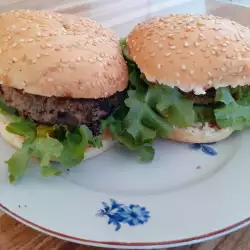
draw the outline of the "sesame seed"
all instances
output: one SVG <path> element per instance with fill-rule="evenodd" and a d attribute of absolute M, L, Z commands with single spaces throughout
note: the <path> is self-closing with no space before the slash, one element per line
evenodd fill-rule
<path fill-rule="evenodd" d="M 240 66 L 238 70 L 239 74 L 240 73 L 243 71 L 244 67 L 242 66 Z"/>
<path fill-rule="evenodd" d="M 217 40 L 221 40 L 222 38 L 218 36 L 216 36 L 215 39 Z"/>
<path fill-rule="evenodd" d="M 34 58 L 32 61 L 33 64 L 36 64 L 36 60 Z"/>
<path fill-rule="evenodd" d="M 65 59 L 60 59 L 60 62 L 65 63 L 69 62 Z"/>
<path fill-rule="evenodd" d="M 74 65 L 73 63 L 69 65 L 69 68 L 74 69 L 76 69 L 75 63 Z"/>
<path fill-rule="evenodd" d="M 159 48 L 163 48 L 163 45 L 161 44 L 158 45 Z"/>
<path fill-rule="evenodd" d="M 243 40 L 244 36 L 242 33 L 241 33 L 239 34 L 240 38 L 242 38 Z"/>
<path fill-rule="evenodd" d="M 245 76 L 243 76 L 243 79 L 246 80 L 248 78 Z"/>
<path fill-rule="evenodd" d="M 41 33 L 39 32 L 36 33 L 37 36 L 41 36 Z"/>
<path fill-rule="evenodd" d="M 20 39 L 19 42 L 22 43 L 26 41 L 24 39 Z"/>
<path fill-rule="evenodd" d="M 160 64 L 157 65 L 158 69 L 159 69 L 163 66 Z"/>
<path fill-rule="evenodd" d="M 167 38 L 173 39 L 175 37 L 173 36 L 175 35 L 171 34 L 166 35 L 169 37 Z"/>
<path fill-rule="evenodd" d="M 195 47 L 198 47 L 200 44 L 197 42 L 194 43 Z"/>
<path fill-rule="evenodd" d="M 212 85 L 213 81 L 212 83 L 212 80 L 208 80 L 207 84 L 210 85 Z"/>
<path fill-rule="evenodd" d="M 223 47 L 227 47 L 228 46 L 227 43 L 223 43 L 222 45 Z"/>
<path fill-rule="evenodd" d="M 176 53 L 179 54 L 183 52 L 181 50 L 177 50 Z"/>
<path fill-rule="evenodd" d="M 226 72 L 226 68 L 225 67 L 221 67 L 221 71 Z"/>
<path fill-rule="evenodd" d="M 17 45 L 17 43 L 13 43 L 13 45 L 11 46 L 16 47 Z"/>
<path fill-rule="evenodd" d="M 36 55 L 37 58 L 40 58 L 41 56 L 38 52 Z"/>
<path fill-rule="evenodd" d="M 219 79 L 217 80 L 222 81 L 223 80 L 223 76 L 221 76 L 217 78 Z"/>
<path fill-rule="evenodd" d="M 47 78 L 48 83 L 49 82 L 53 82 L 55 80 L 52 78 Z"/>
<path fill-rule="evenodd" d="M 212 50 L 212 54 L 215 55 L 216 53 L 216 51 Z"/>
<path fill-rule="evenodd" d="M 166 57 L 169 57 L 171 54 L 171 52 L 167 52 L 169 53 L 164 53 L 165 58 Z"/>
<path fill-rule="evenodd" d="M 194 56 L 195 53 L 191 51 L 190 50 L 189 55 Z"/>
<path fill-rule="evenodd" d="M 12 60 L 13 62 L 17 62 L 19 60 L 15 57 L 13 57 Z"/>
<path fill-rule="evenodd" d="M 178 72 L 176 72 L 176 76 L 179 77 L 180 77 L 180 73 Z"/>
<path fill-rule="evenodd" d="M 2 50 L 0 48 L 0 54 L 2 54 Z"/>
<path fill-rule="evenodd" d="M 211 72 L 208 72 L 208 74 L 211 78 L 213 76 Z"/>
<path fill-rule="evenodd" d="M 157 40 L 155 40 L 154 43 L 156 44 L 160 41 Z"/>
<path fill-rule="evenodd" d="M 78 62 L 82 61 L 81 60 L 81 57 L 77 57 L 76 60 Z"/>
<path fill-rule="evenodd" d="M 226 48 L 222 48 L 221 50 L 222 52 L 226 52 L 228 50 Z"/>
<path fill-rule="evenodd" d="M 35 40 L 31 38 L 27 40 L 29 41 L 27 42 L 31 42 Z"/>
<path fill-rule="evenodd" d="M 193 74 L 194 76 L 194 70 L 190 70 L 189 74 L 192 76 Z"/>
<path fill-rule="evenodd" d="M 184 64 L 183 63 L 181 67 L 184 72 L 186 69 L 186 65 Z"/>
<path fill-rule="evenodd" d="M 169 47 L 173 50 L 176 49 L 176 46 L 173 45 Z"/>
<path fill-rule="evenodd" d="M 50 48 L 51 47 L 53 46 L 49 43 L 47 43 L 46 46 Z"/>
<path fill-rule="evenodd" d="M 180 80 L 176 80 L 176 84 L 179 85 L 180 85 Z"/>
<path fill-rule="evenodd" d="M 26 31 L 28 29 L 26 28 L 21 28 L 21 31 Z"/>

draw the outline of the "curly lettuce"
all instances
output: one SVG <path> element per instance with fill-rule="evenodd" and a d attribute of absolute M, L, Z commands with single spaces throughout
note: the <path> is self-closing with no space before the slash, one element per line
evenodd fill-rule
<path fill-rule="evenodd" d="M 9 180 L 11 183 L 15 182 L 24 176 L 30 165 L 29 163 L 34 156 L 39 159 L 41 177 L 47 177 L 61 174 L 65 168 L 71 168 L 79 164 L 84 159 L 84 155 L 88 147 L 90 146 L 98 148 L 102 146 L 101 134 L 96 137 L 93 136 L 91 130 L 86 126 L 77 127 L 73 130 L 71 130 L 65 126 L 58 126 L 60 125 L 50 126 L 38 125 L 32 121 L 24 119 L 16 115 L 13 109 L 9 109 L 6 105 L 2 106 L 0 105 L 1 112 L 4 112 L 4 116 L 10 116 L 11 123 L 6 126 L 7 131 L 13 134 L 23 136 L 25 140 L 21 148 L 16 151 L 9 160 L 5 161 L 8 166 L 9 176 Z M 55 161 L 59 162 L 61 166 L 56 166 L 50 163 Z M 9 114 L 7 112 L 11 110 Z"/>

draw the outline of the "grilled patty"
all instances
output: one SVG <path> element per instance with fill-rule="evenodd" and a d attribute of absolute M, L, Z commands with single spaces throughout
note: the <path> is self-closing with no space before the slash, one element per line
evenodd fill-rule
<path fill-rule="evenodd" d="M 30 119 L 40 124 L 47 124 L 51 125 L 58 124 L 63 124 L 72 127 L 84 124 L 89 126 L 95 134 L 99 131 L 99 120 L 107 118 L 117 107 L 119 107 L 124 100 L 125 96 L 125 91 L 115 93 L 115 94 L 107 98 L 93 99 L 79 99 L 52 97 L 47 97 L 25 93 L 22 91 L 11 87 L 1 86 L 0 89 L 0 95 L 2 99 L 4 99 L 7 104 L 17 109 L 20 116 Z"/>

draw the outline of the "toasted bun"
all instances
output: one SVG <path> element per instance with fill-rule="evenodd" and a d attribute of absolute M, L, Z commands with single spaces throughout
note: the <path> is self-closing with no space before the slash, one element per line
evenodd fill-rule
<path fill-rule="evenodd" d="M 0 14 L 0 83 L 14 88 L 21 89 L 25 92 L 38 95 L 79 98 L 98 98 L 112 96 L 115 92 L 124 90 L 127 86 L 128 82 L 128 76 L 127 67 L 122 55 L 119 42 L 114 33 L 114 32 L 93 21 L 83 17 L 49 12 L 27 11 L 23 10 L 21 11 L 14 11 Z"/>
<path fill-rule="evenodd" d="M 222 129 L 209 127 L 208 124 L 203 125 L 197 124 L 197 125 L 190 127 L 183 129 L 185 128 L 175 128 L 173 132 L 169 135 L 168 139 L 169 139 L 181 142 L 190 143 L 205 143 L 216 142 L 225 139 L 230 136 L 233 132 L 234 131 L 230 128 Z"/>
<path fill-rule="evenodd" d="M 250 83 L 250 29 L 239 24 L 222 18 L 206 15 L 186 15 L 178 14 L 159 18 L 154 18 L 139 24 L 132 30 L 127 39 L 127 43 L 130 55 L 144 74 L 148 81 L 155 82 L 173 87 L 177 87 L 185 92 L 194 91 L 195 94 L 204 94 L 207 89 L 212 87 L 217 88 L 229 85 L 233 87 L 240 85 L 246 85 Z"/>
<path fill-rule="evenodd" d="M 17 149 L 21 148 L 24 140 L 24 137 L 7 132 L 5 128 L 11 121 L 11 120 L 10 116 L 0 113 L 0 134 L 3 139 L 12 146 Z M 115 143 L 116 142 L 112 140 L 111 137 L 106 135 L 104 139 L 103 137 L 103 147 L 101 148 L 95 148 L 89 147 L 85 154 L 84 160 L 86 160 L 96 156 L 101 153 L 107 150 L 112 147 Z"/>

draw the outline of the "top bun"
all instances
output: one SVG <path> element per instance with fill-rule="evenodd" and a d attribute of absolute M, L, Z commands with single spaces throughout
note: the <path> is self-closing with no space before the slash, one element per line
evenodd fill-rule
<path fill-rule="evenodd" d="M 144 74 L 148 81 L 166 85 L 173 87 L 177 87 L 185 92 L 194 91 L 195 94 L 205 94 L 207 89 L 229 86 L 235 87 L 241 85 L 246 85 L 250 83 L 250 29 L 235 22 L 218 17 L 207 15 L 186 15 L 178 14 L 159 18 L 154 18 L 138 24 L 130 34 L 127 39 L 128 50 L 130 55 Z"/>
<path fill-rule="evenodd" d="M 98 98 L 111 96 L 118 91 L 123 91 L 128 85 L 127 67 L 122 55 L 119 42 L 113 31 L 104 27 L 92 20 L 77 16 L 48 12 L 43 12 L 24 10 L 18 10 L 0 14 L 0 83 L 14 88 L 21 89 L 27 93 L 40 95 L 49 97 L 51 96 L 79 98 Z"/>

